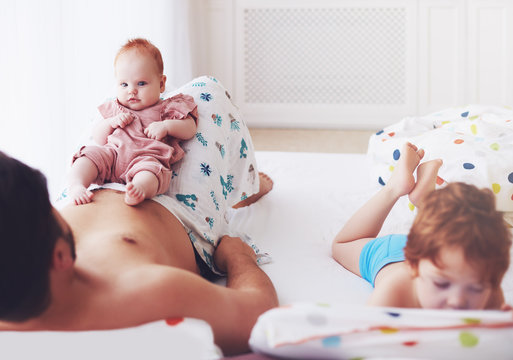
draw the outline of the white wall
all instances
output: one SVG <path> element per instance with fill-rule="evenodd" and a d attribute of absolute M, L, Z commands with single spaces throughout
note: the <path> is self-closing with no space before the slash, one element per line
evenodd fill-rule
<path fill-rule="evenodd" d="M 230 90 L 251 126 L 323 128 L 363 128 L 377 130 L 408 115 L 423 114 L 451 106 L 472 103 L 513 104 L 513 0 L 146 0 L 1 0 L 0 27 L 3 39 L 0 51 L 0 149 L 42 170 L 49 177 L 52 196 L 62 187 L 65 173 L 69 166 L 69 156 L 88 126 L 94 108 L 112 93 L 113 72 L 112 63 L 117 49 L 130 37 L 142 36 L 151 39 L 162 51 L 169 88 L 183 84 L 193 77 L 204 74 L 214 75 Z M 336 102 L 252 102 L 245 98 L 248 89 L 247 74 L 255 68 L 248 68 L 247 54 L 255 35 L 246 32 L 245 18 L 248 9 L 371 9 L 353 20 L 368 19 L 359 23 L 363 30 L 375 23 L 379 30 L 401 36 L 399 43 L 404 52 L 393 51 L 384 58 L 397 59 L 404 67 L 404 79 L 390 87 L 382 86 L 380 92 L 401 90 L 403 102 L 392 104 Z M 324 32 L 316 30 L 320 40 L 304 47 L 305 57 L 315 64 L 330 65 L 331 58 L 321 51 L 320 60 L 309 54 L 325 38 L 340 47 L 341 51 L 354 49 L 365 52 L 367 48 L 345 32 L 334 32 L 335 26 Z M 393 30 L 378 24 L 387 9 L 399 9 L 405 22 Z M 384 73 L 373 61 L 384 54 L 380 53 L 362 57 L 362 72 L 379 76 Z M 343 65 L 336 68 L 341 77 L 351 75 L 352 68 Z M 307 72 L 326 76 L 326 65 Z M 358 56 L 344 58 L 354 66 L 358 65 Z M 263 48 L 268 48 L 275 39 L 263 38 Z M 302 56 L 295 56 L 295 67 L 304 65 Z M 281 64 L 287 66 L 289 53 L 283 52 Z M 298 33 L 305 33 L 299 24 L 288 25 L 289 30 L 299 26 Z M 299 36 L 292 44 L 296 49 L 302 45 Z M 302 91 L 310 84 L 306 81 L 296 87 Z M 352 79 L 354 84 L 361 83 L 356 74 Z M 333 18 L 352 19 L 350 15 L 343 15 Z M 270 62 L 266 70 L 277 71 Z M 375 88 L 358 89 L 364 94 Z M 342 81 L 348 92 L 352 88 Z M 269 60 L 263 52 L 263 61 Z M 298 20 L 289 16 L 288 21 Z"/>
<path fill-rule="evenodd" d="M 234 96 L 250 125 L 257 127 L 285 127 L 363 129 L 377 130 L 406 116 L 425 114 L 449 107 L 474 103 L 513 106 L 513 0 L 209 0 L 208 15 L 210 53 L 208 71 L 214 74 L 229 88 L 234 89 Z M 282 93 L 276 91 L 282 81 Z M 273 93 L 274 99 L 266 95 Z"/>
<path fill-rule="evenodd" d="M 168 78 L 168 88 L 185 83 L 193 76 L 189 32 L 189 5 L 194 3 L 186 0 L 43 0 L 1 0 L 0 25 L 3 40 L 0 52 L 0 149 L 29 164 L 42 170 L 48 176 L 52 198 L 62 188 L 72 152 L 79 140 L 83 139 L 95 108 L 107 97 L 114 96 L 113 59 L 118 49 L 127 39 L 135 37 L 146 37 L 159 47 L 164 59 L 164 70 Z"/>

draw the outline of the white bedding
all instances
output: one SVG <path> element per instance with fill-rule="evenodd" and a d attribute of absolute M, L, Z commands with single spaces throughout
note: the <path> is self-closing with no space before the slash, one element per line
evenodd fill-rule
<path fill-rule="evenodd" d="M 262 267 L 272 280 L 277 290 L 281 305 L 299 302 L 331 303 L 360 305 L 364 303 L 371 291 L 370 285 L 341 267 L 330 257 L 330 242 L 336 233 L 354 211 L 368 199 L 380 186 L 371 179 L 366 154 L 332 154 L 257 152 L 258 169 L 265 172 L 274 179 L 274 189 L 258 202 L 248 207 L 236 211 L 231 221 L 234 227 L 248 233 L 261 250 L 269 252 L 274 261 Z M 209 359 L 220 358 L 205 323 L 188 321 L 175 327 L 169 327 L 162 321 L 131 329 L 102 332 L 51 333 L 0 334 L 0 344 L 2 358 L 17 359 L 33 358 L 74 359 L 90 358 L 107 359 L 117 358 L 130 359 Z M 382 232 L 405 232 L 413 219 L 413 212 L 409 211 L 404 198 L 393 210 Z M 504 280 L 503 287 L 507 301 L 513 304 L 513 275 L 511 269 Z M 146 350 L 150 356 L 141 356 Z"/>

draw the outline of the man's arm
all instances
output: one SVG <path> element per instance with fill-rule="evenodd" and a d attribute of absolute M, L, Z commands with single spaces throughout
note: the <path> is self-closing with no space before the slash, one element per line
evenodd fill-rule
<path fill-rule="evenodd" d="M 218 344 L 229 352 L 239 352 L 248 350 L 248 342 L 251 331 L 258 317 L 264 312 L 279 305 L 274 286 L 268 276 L 261 270 L 256 261 L 256 256 L 253 250 L 239 238 L 225 236 L 218 245 L 214 257 L 216 264 L 220 270 L 227 272 L 227 288 L 220 288 L 224 291 L 222 296 L 226 302 L 225 314 L 218 318 L 219 335 L 214 332 Z"/>
<path fill-rule="evenodd" d="M 139 283 L 146 283 L 144 291 L 138 293 L 138 299 L 137 308 L 141 309 L 141 323 L 160 319 L 176 317 L 191 317 L 205 320 L 210 324 L 213 330 L 216 344 L 220 346 L 226 355 L 248 351 L 248 342 L 251 330 L 260 314 L 278 305 L 277 295 L 272 283 L 265 273 L 257 266 L 255 254 L 252 249 L 238 238 L 223 237 L 215 252 L 215 261 L 220 270 L 227 272 L 227 287 L 222 286 L 211 283 L 197 275 L 181 269 L 157 266 L 151 273 L 139 274 L 141 278 Z"/>

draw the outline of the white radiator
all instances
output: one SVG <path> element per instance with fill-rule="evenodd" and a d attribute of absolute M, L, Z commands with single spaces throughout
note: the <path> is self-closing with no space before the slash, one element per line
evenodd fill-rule
<path fill-rule="evenodd" d="M 400 7 L 311 8 L 286 8 L 244 9 L 243 27 L 244 43 L 244 100 L 251 104 L 315 104 L 404 105 L 406 101 L 406 10 Z"/>
<path fill-rule="evenodd" d="M 210 71 L 234 90 L 234 97 L 252 127 L 279 127 L 379 129 L 406 116 L 422 114 L 447 107 L 473 102 L 485 102 L 497 105 L 513 103 L 513 0 L 221 0 L 211 0 L 210 30 L 212 57 Z"/>

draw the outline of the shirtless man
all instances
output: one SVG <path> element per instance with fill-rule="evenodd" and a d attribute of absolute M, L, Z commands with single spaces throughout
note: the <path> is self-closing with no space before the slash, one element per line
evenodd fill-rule
<path fill-rule="evenodd" d="M 73 330 L 110 329 L 134 326 L 161 319 L 177 317 L 191 317 L 206 320 L 212 327 L 216 343 L 228 354 L 246 351 L 251 328 L 260 314 L 278 304 L 276 293 L 270 280 L 257 265 L 254 250 L 237 238 L 223 237 L 214 254 L 216 268 L 227 273 L 227 287 L 216 285 L 201 277 L 191 242 L 179 220 L 157 202 L 148 199 L 136 207 L 125 206 L 123 192 L 107 189 L 97 190 L 94 202 L 79 206 L 69 205 L 59 212 L 50 205 L 44 176 L 36 170 L 0 152 L 0 277 L 0 320 L 0 330 Z M 260 173 L 260 192 L 245 200 L 244 205 L 254 202 L 272 188 L 272 180 Z"/>

